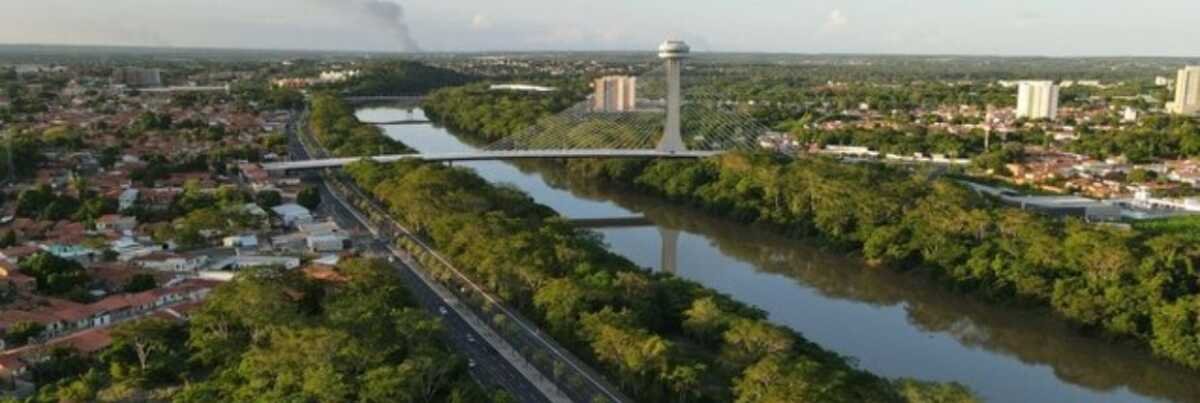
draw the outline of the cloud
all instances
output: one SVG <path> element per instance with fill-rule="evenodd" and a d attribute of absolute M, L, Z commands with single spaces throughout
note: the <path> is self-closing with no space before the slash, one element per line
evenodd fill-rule
<path fill-rule="evenodd" d="M 840 9 L 834 9 L 828 15 L 822 28 L 822 32 L 834 32 L 839 30 L 849 24 L 849 19 L 844 15 Z"/>
<path fill-rule="evenodd" d="M 472 30 L 487 30 L 493 27 L 494 25 L 490 17 L 486 15 L 482 14 L 475 14 L 472 19 L 470 25 Z"/>

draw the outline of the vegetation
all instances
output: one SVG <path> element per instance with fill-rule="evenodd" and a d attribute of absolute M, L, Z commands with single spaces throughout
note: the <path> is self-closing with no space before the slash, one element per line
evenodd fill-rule
<path fill-rule="evenodd" d="M 318 188 L 315 186 L 307 186 L 297 194 L 297 203 L 306 208 L 312 210 L 317 208 L 321 202 L 321 197 Z"/>
<path fill-rule="evenodd" d="M 1200 247 L 1183 236 L 1092 225 L 1074 220 L 1061 222 L 999 205 L 972 193 L 950 179 L 936 179 L 880 165 L 849 165 L 826 159 L 792 159 L 762 155 L 731 154 L 718 159 L 688 162 L 659 161 L 648 163 L 609 161 L 574 162 L 569 165 L 574 174 L 624 184 L 749 223 L 763 223 L 793 236 L 818 236 L 848 247 L 860 248 L 866 258 L 877 264 L 905 269 L 926 268 L 959 288 L 998 299 L 1017 299 L 1044 305 L 1082 326 L 1141 341 L 1151 346 L 1158 355 L 1194 368 L 1200 368 L 1200 274 L 1195 269 L 1200 261 Z"/>
<path fill-rule="evenodd" d="M 502 91 L 490 91 L 486 85 L 479 84 L 467 86 L 442 89 L 431 93 L 423 103 L 424 112 L 431 119 L 445 126 L 479 135 L 486 140 L 496 140 L 526 128 L 545 115 L 564 109 L 578 100 L 576 95 L 565 91 L 533 94 Z"/>
<path fill-rule="evenodd" d="M 399 95 L 417 95 L 424 94 L 434 89 L 465 84 L 470 78 L 456 72 L 416 62 L 398 61 L 378 63 L 366 66 L 360 75 L 345 82 L 333 85 L 333 88 L 347 95 L 365 96 L 386 95 L 394 96 Z"/>
<path fill-rule="evenodd" d="M 94 357 L 82 357 L 68 351 L 56 352 L 35 370 L 41 387 L 31 402 L 169 400 L 179 402 L 239 401 L 404 402 L 472 402 L 494 400 L 469 379 L 464 361 L 450 352 L 442 341 L 441 322 L 416 308 L 394 271 L 385 263 L 369 260 L 351 260 L 340 265 L 337 270 L 349 280 L 343 284 L 320 283 L 304 277 L 300 272 L 265 269 L 241 273 L 233 282 L 220 286 L 188 323 L 152 318 L 120 324 L 113 332 L 114 345 Z"/>
<path fill-rule="evenodd" d="M 86 287 L 91 280 L 83 266 L 77 262 L 61 258 L 46 252 L 39 252 L 21 261 L 19 267 L 22 272 L 36 279 L 38 293 L 55 296 L 65 296 L 80 301 L 86 301 L 90 299 Z"/>
<path fill-rule="evenodd" d="M 527 195 L 510 188 L 493 186 L 468 170 L 411 162 L 384 165 L 363 161 L 347 168 L 358 184 L 386 203 L 394 216 L 426 238 L 472 277 L 535 320 L 557 340 L 601 368 L 628 393 L 640 401 L 740 401 L 747 402 L 800 401 L 903 401 L 899 387 L 854 367 L 844 358 L 819 348 L 788 329 L 771 324 L 762 313 L 697 284 L 666 274 L 653 274 L 608 251 L 597 234 L 572 227 L 551 210 L 532 201 Z"/>
<path fill-rule="evenodd" d="M 323 147 L 336 156 L 359 156 L 408 153 L 412 151 L 408 147 L 385 136 L 378 127 L 360 122 L 349 105 L 333 94 L 324 93 L 313 96 L 309 121 L 309 129 Z"/>

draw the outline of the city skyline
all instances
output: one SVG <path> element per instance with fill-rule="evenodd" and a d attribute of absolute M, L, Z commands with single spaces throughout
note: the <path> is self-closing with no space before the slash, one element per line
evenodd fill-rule
<path fill-rule="evenodd" d="M 890 0 L 872 4 L 844 1 L 818 1 L 799 4 L 777 0 L 762 0 L 754 8 L 731 3 L 697 5 L 677 0 L 646 4 L 618 0 L 601 4 L 528 0 L 498 4 L 479 1 L 454 2 L 370 0 L 252 0 L 237 2 L 176 1 L 118 0 L 97 4 L 75 0 L 49 0 L 35 3 L 0 0 L 0 43 L 283 49 L 462 52 L 482 51 L 644 50 L 668 36 L 688 40 L 698 52 L 929 54 L 1028 56 L 1200 56 L 1190 39 L 1200 36 L 1200 25 L 1188 20 L 1200 7 L 1183 0 L 1166 0 L 1149 7 L 1110 0 L 1087 2 L 1072 0 L 1047 5 L 1031 1 L 960 3 L 944 0 L 928 0 L 913 4 Z"/>

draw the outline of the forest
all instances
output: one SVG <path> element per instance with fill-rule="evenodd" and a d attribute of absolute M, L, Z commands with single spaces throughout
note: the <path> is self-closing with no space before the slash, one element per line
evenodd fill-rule
<path fill-rule="evenodd" d="M 118 324 L 112 331 L 114 344 L 94 356 L 84 356 L 66 348 L 48 351 L 49 358 L 32 369 L 40 389 L 28 402 L 139 401 L 209 402 L 221 401 L 426 402 L 471 403 L 485 401 L 511 401 L 507 394 L 484 391 L 467 375 L 465 360 L 449 350 L 444 342 L 440 322 L 415 305 L 392 267 L 381 261 L 354 258 L 338 264 L 334 281 L 312 280 L 299 271 L 260 269 L 241 273 L 231 282 L 218 286 L 186 323 L 157 317 Z"/>
<path fill-rule="evenodd" d="M 347 168 L 354 180 L 389 207 L 393 216 L 427 239 L 467 274 L 537 322 L 559 342 L 599 368 L 638 401 L 714 402 L 725 401 L 754 402 L 810 401 L 836 402 L 945 401 L 973 401 L 972 395 L 961 386 L 904 380 L 890 381 L 855 368 L 847 359 L 818 347 L 789 329 L 769 323 L 761 312 L 697 284 L 666 274 L 652 273 L 607 250 L 597 233 L 572 227 L 563 218 L 513 188 L 492 185 L 467 169 L 415 162 L 403 162 L 387 165 L 364 161 Z"/>

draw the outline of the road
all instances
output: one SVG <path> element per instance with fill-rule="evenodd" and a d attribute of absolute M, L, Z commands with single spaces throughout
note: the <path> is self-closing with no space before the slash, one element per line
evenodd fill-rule
<path fill-rule="evenodd" d="M 475 367 L 468 369 L 475 380 L 486 387 L 497 387 L 506 391 L 521 402 L 538 403 L 551 403 L 550 399 L 545 396 L 511 363 L 485 341 L 484 337 L 475 330 L 460 313 L 453 309 L 409 267 L 403 264 L 400 259 L 390 259 L 409 291 L 422 308 L 441 318 L 446 330 L 447 341 L 456 351 L 475 362 Z M 387 246 L 387 240 L 371 236 L 365 224 L 350 209 L 333 196 L 325 181 L 311 176 L 309 180 L 318 182 L 322 200 L 320 211 L 335 219 L 339 225 L 358 235 L 354 237 L 356 249 L 380 256 L 394 256 Z M 294 137 L 290 135 L 289 152 L 294 159 L 308 159 L 307 153 Z M 440 314 L 444 308 L 446 314 Z"/>

